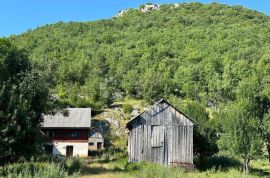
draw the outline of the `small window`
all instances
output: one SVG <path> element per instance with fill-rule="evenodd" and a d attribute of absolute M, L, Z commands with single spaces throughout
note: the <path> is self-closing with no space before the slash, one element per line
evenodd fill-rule
<path fill-rule="evenodd" d="M 80 136 L 80 132 L 76 131 L 74 131 L 71 133 L 71 137 L 79 137 Z"/>
<path fill-rule="evenodd" d="M 49 131 L 47 130 L 45 134 L 46 134 L 47 137 L 49 137 Z"/>
<path fill-rule="evenodd" d="M 151 147 L 159 147 L 163 146 L 164 142 L 164 127 L 160 126 L 151 126 Z"/>
<path fill-rule="evenodd" d="M 46 131 L 46 136 L 49 137 L 54 137 L 55 133 L 53 132 L 55 131 L 49 130 Z"/>
<path fill-rule="evenodd" d="M 94 144 L 95 143 L 91 142 L 90 141 L 89 146 L 94 146 Z"/>

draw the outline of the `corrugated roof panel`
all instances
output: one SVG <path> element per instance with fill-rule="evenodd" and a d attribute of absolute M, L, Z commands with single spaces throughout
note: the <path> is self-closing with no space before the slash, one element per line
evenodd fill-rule
<path fill-rule="evenodd" d="M 44 121 L 41 126 L 45 128 L 51 128 L 49 127 L 56 128 L 90 128 L 91 126 L 91 109 L 89 108 L 68 108 L 69 115 L 66 118 L 62 113 L 58 113 L 54 115 L 45 115 L 44 117 Z"/>

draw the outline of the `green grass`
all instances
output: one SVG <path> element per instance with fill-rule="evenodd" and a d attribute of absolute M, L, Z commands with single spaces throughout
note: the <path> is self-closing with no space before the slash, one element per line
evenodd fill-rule
<path fill-rule="evenodd" d="M 221 169 L 217 169 L 216 167 L 203 171 L 196 170 L 194 171 L 189 171 L 179 168 L 166 167 L 159 165 L 151 163 L 144 162 L 138 163 L 127 163 L 127 159 L 124 157 L 116 159 L 112 159 L 111 161 L 93 160 L 89 161 L 82 171 L 82 177 L 85 178 L 147 178 L 242 178 L 249 178 L 270 177 L 270 166 L 267 160 L 252 161 L 252 165 L 251 172 L 248 176 L 244 175 L 239 167 L 235 168 Z"/>
<path fill-rule="evenodd" d="M 56 178 L 60 177 L 67 178 L 73 177 L 90 178 L 243 178 L 249 178 L 270 177 L 270 163 L 266 160 L 251 161 L 251 170 L 248 176 L 243 175 L 241 168 L 237 167 L 238 168 L 233 167 L 226 169 L 218 169 L 215 167 L 202 171 L 197 170 L 191 171 L 185 170 L 181 168 L 166 167 L 148 162 L 132 163 L 128 163 L 127 158 L 123 155 L 116 155 L 109 160 L 105 159 L 89 159 L 91 158 L 80 160 L 67 159 L 63 163 L 46 161 L 42 162 L 37 162 L 31 163 L 27 162 L 23 163 L 16 163 L 0 168 L 0 177 L 17 178 Z M 78 170 L 82 170 L 79 173 Z"/>

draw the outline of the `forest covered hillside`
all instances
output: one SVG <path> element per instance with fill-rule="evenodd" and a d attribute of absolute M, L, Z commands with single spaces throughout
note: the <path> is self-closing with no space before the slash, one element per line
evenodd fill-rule
<path fill-rule="evenodd" d="M 260 92 L 269 97 L 269 80 L 270 58 L 270 19 L 267 15 L 238 6 L 231 6 L 214 3 L 210 4 L 190 3 L 177 6 L 171 5 L 161 5 L 159 10 L 153 10 L 146 13 L 136 9 L 130 9 L 122 16 L 109 19 L 83 23 L 72 22 L 68 23 L 61 22 L 50 25 L 46 25 L 19 35 L 9 37 L 18 47 L 27 50 L 32 60 L 45 65 L 55 78 L 55 85 L 54 92 L 63 102 L 73 106 L 90 106 L 98 109 L 126 96 L 130 96 L 153 102 L 163 97 L 172 100 L 181 98 L 199 102 L 205 107 L 210 106 L 215 108 L 234 101 L 238 92 L 247 87 L 254 87 L 260 81 Z"/>
<path fill-rule="evenodd" d="M 4 118 L 1 130 L 0 148 L 4 154 L 0 155 L 3 164 L 19 160 L 20 156 L 25 156 L 29 161 L 33 153 L 38 153 L 39 137 L 31 139 L 33 135 L 38 135 L 43 113 L 51 113 L 62 107 L 92 107 L 92 124 L 104 131 L 106 149 L 116 148 L 126 155 L 126 129 L 125 125 L 131 117 L 145 110 L 154 102 L 164 98 L 191 118 L 197 121 L 198 125 L 194 128 L 193 139 L 194 164 L 201 170 L 211 168 L 224 168 L 228 165 L 233 166 L 235 162 L 241 160 L 245 174 L 249 172 L 248 168 L 252 161 L 266 158 L 270 159 L 270 16 L 238 6 L 231 6 L 215 3 L 210 4 L 190 3 L 181 4 L 153 5 L 149 4 L 140 6 L 139 8 L 120 11 L 118 15 L 110 19 L 82 23 L 76 22 L 65 23 L 61 22 L 55 24 L 43 26 L 16 36 L 11 36 L 7 39 L 0 39 L 0 71 L 4 74 L 0 76 L 0 118 Z"/>

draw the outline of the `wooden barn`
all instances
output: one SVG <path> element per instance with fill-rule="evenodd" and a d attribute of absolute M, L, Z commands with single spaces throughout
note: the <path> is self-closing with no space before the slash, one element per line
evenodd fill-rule
<path fill-rule="evenodd" d="M 149 161 L 163 165 L 169 166 L 174 165 L 193 165 L 193 128 L 197 123 L 173 106 L 168 102 L 166 100 L 162 99 L 151 107 L 151 108 L 143 112 L 129 121 L 126 126 L 129 130 L 128 137 L 128 148 L 129 162 Z"/>

